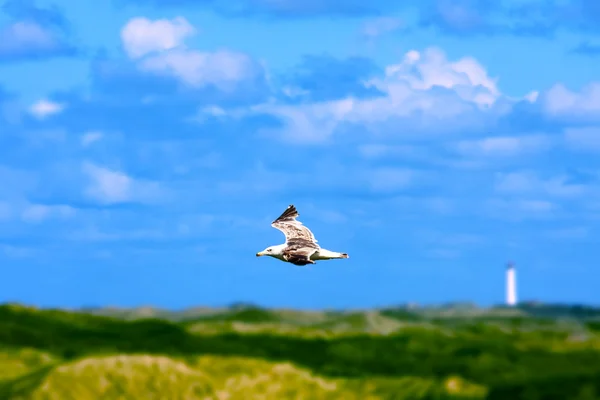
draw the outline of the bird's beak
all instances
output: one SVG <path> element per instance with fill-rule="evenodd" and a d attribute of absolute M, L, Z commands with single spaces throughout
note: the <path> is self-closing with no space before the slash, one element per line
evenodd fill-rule
<path fill-rule="evenodd" d="M 259 257 L 264 255 L 264 253 L 262 252 L 258 252 L 257 254 L 256 252 L 256 257 Z"/>

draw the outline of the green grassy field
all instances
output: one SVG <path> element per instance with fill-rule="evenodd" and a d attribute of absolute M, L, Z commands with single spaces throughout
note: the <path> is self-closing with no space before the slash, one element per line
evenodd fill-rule
<path fill-rule="evenodd" d="M 218 309 L 199 308 L 176 312 L 147 308 L 125 310 L 113 308 L 80 311 L 42 310 L 16 305 L 2 305 L 0 309 L 0 399 L 54 399 L 58 400 L 117 399 L 495 399 L 577 399 L 581 400 L 600 399 L 600 311 L 581 307 L 524 306 L 517 309 L 479 309 L 468 306 L 420 309 L 397 308 L 362 311 L 318 311 L 269 310 L 243 305 Z"/>

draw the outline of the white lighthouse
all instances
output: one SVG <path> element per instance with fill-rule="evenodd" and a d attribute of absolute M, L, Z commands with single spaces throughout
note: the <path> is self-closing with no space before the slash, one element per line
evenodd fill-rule
<path fill-rule="evenodd" d="M 516 277 L 515 272 L 514 263 L 510 262 L 507 264 L 506 275 L 506 306 L 514 306 L 517 304 L 516 283 Z"/>

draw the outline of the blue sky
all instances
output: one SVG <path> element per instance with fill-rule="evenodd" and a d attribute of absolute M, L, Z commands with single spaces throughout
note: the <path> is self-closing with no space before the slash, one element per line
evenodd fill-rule
<path fill-rule="evenodd" d="M 516 261 L 520 299 L 600 304 L 598 260 L 600 217 L 600 3 L 594 0 L 410 1 L 265 0 L 184 0 L 40 1 L 7 0 L 0 12 L 0 209 L 0 301 L 18 301 L 42 306 L 155 305 L 174 308 L 248 301 L 263 305 L 310 308 L 379 306 L 413 301 L 425 304 L 471 300 L 486 305 L 503 302 L 505 261 Z M 321 262 L 305 269 L 253 254 L 284 239 L 269 223 L 293 203 L 324 248 L 350 253 L 350 259 Z"/>

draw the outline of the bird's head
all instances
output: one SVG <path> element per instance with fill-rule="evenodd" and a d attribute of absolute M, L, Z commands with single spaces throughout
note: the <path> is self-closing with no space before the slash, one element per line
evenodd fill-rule
<path fill-rule="evenodd" d="M 256 257 L 265 256 L 277 257 L 281 255 L 282 246 L 270 246 L 264 250 L 257 253 L 256 252 Z"/>

